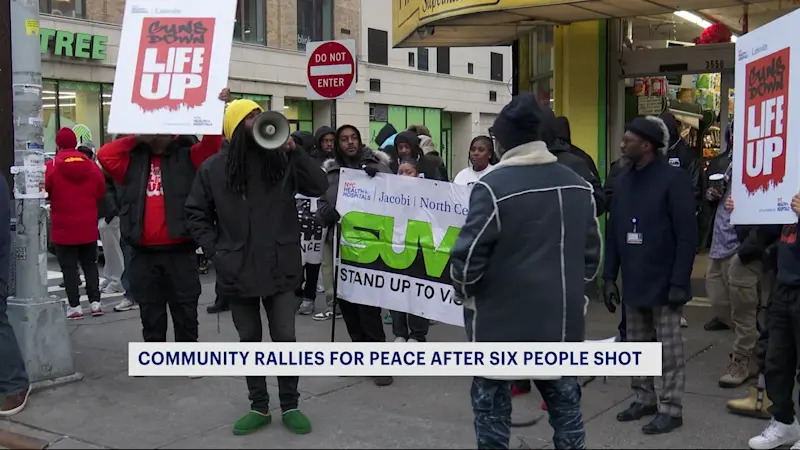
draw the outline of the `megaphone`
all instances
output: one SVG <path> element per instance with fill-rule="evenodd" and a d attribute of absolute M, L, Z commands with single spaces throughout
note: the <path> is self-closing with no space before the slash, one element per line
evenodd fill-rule
<path fill-rule="evenodd" d="M 252 127 L 253 137 L 257 145 L 267 150 L 275 150 L 281 147 L 286 143 L 290 136 L 290 126 L 288 121 L 283 114 L 273 111 L 266 111 L 259 114 L 254 120 Z"/>

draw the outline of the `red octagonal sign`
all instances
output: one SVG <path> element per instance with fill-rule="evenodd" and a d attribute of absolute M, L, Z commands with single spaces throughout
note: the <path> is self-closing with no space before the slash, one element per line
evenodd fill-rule
<path fill-rule="evenodd" d="M 309 54 L 307 67 L 308 87 L 317 96 L 309 96 L 319 99 L 334 99 L 344 96 L 355 83 L 355 62 L 351 50 L 341 43 L 336 41 L 328 41 L 321 44 Z"/>

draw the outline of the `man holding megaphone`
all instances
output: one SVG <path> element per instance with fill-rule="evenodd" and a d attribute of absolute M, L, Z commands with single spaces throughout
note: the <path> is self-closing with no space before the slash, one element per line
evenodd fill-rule
<path fill-rule="evenodd" d="M 295 342 L 295 315 L 298 304 L 294 291 L 303 283 L 303 270 L 301 262 L 300 230 L 295 201 L 295 193 L 317 198 L 326 192 L 328 181 L 318 163 L 290 138 L 288 121 L 279 113 L 265 112 L 253 101 L 242 99 L 228 103 L 223 120 L 223 132 L 229 143 L 228 148 L 206 161 L 200 168 L 185 206 L 189 230 L 216 268 L 216 293 L 228 301 L 234 323 L 242 342 L 262 342 L 262 326 L 260 308 L 263 303 L 269 323 L 269 331 L 272 342 Z M 239 435 L 251 433 L 272 422 L 265 377 L 246 377 L 252 409 L 234 424 L 233 433 Z M 282 421 L 289 430 L 299 435 L 311 432 L 311 423 L 298 409 L 298 377 L 278 377 Z"/>

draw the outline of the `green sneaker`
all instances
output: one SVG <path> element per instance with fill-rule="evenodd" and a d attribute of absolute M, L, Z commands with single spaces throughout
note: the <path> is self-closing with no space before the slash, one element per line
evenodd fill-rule
<path fill-rule="evenodd" d="M 307 434 L 311 432 L 311 424 L 309 420 L 302 412 L 297 409 L 293 409 L 283 413 L 282 420 L 285 426 L 292 432 L 296 434 Z"/>
<path fill-rule="evenodd" d="M 250 434 L 271 423 L 272 417 L 270 413 L 265 414 L 260 412 L 252 410 L 235 422 L 233 429 L 233 435 L 245 435 Z"/>

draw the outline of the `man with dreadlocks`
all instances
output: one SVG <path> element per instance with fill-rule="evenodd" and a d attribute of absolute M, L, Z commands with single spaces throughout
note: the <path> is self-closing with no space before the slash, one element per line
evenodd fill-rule
<path fill-rule="evenodd" d="M 189 229 L 206 255 L 213 260 L 216 271 L 216 289 L 219 296 L 226 299 L 241 342 L 262 342 L 261 304 L 267 312 L 271 342 L 295 342 L 295 315 L 298 305 L 294 292 L 303 282 L 299 225 L 295 199 L 296 192 L 312 198 L 325 193 L 329 183 L 318 162 L 290 137 L 279 150 L 266 150 L 256 145 L 252 130 L 254 120 L 263 110 L 252 100 L 240 99 L 230 103 L 226 109 L 223 122 L 223 133 L 230 143 L 228 148 L 211 158 L 200 168 L 185 207 Z M 265 376 L 247 376 L 246 380 L 252 409 L 234 424 L 233 433 L 237 435 L 250 434 L 272 422 Z M 278 382 L 282 421 L 292 433 L 305 434 L 311 431 L 310 420 L 298 410 L 298 377 L 278 376 Z"/>
<path fill-rule="evenodd" d="M 341 167 L 364 170 L 369 176 L 374 177 L 378 172 L 385 173 L 392 173 L 389 167 L 390 163 L 390 158 L 385 152 L 373 150 L 363 145 L 360 132 L 357 128 L 351 125 L 342 125 L 336 132 L 334 152 L 334 159 L 329 159 L 323 164 L 328 180 L 328 189 L 324 196 L 319 198 L 317 206 L 317 218 L 324 226 L 332 226 L 339 221 L 340 216 L 336 209 L 336 200 L 338 196 L 339 178 Z M 348 302 L 345 298 L 337 301 L 349 334 L 353 342 L 385 342 L 386 338 L 381 315 L 381 308 Z M 393 378 L 389 376 L 374 377 L 374 383 L 379 386 L 388 386 L 393 382 Z"/>
<path fill-rule="evenodd" d="M 195 251 L 196 246 L 186 227 L 186 220 L 183 207 L 195 176 L 195 171 L 206 159 L 220 150 L 222 135 L 206 135 L 199 143 L 188 136 L 156 135 L 132 135 L 106 143 L 97 153 L 100 164 L 120 188 L 119 216 L 122 239 L 132 247 L 130 266 L 126 267 L 133 291 L 133 296 L 139 304 L 144 342 L 166 342 L 168 325 L 167 307 L 171 314 L 176 342 L 196 342 L 198 338 L 198 301 L 201 291 Z M 227 101 L 230 94 L 227 88 L 219 94 L 220 101 Z"/>

